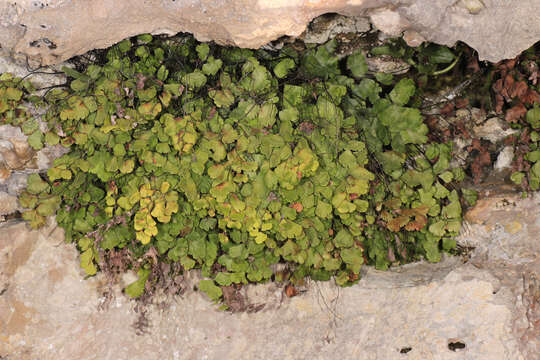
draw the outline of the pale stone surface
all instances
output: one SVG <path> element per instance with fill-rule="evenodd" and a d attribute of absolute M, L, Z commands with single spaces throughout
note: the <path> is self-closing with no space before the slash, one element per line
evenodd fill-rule
<path fill-rule="evenodd" d="M 275 284 L 250 286 L 247 295 L 251 303 L 265 303 L 263 310 L 256 313 L 231 314 L 219 311 L 201 294 L 190 290 L 173 301 L 168 309 L 151 308 L 148 314 L 150 324 L 146 334 L 137 336 L 132 325 L 137 319 L 132 303 L 115 289 L 116 297 L 107 309 L 99 310 L 104 279 L 100 276 L 85 280 L 78 266 L 78 253 L 73 245 L 64 244 L 62 231 L 51 222 L 41 231 L 29 231 L 24 223 L 3 223 L 0 230 L 0 357 L 19 359 L 195 359 L 290 359 L 307 358 L 322 359 L 339 358 L 386 359 L 534 359 L 538 339 L 533 337 L 538 331 L 527 319 L 536 315 L 530 289 L 539 291 L 533 277 L 529 276 L 529 282 L 517 281 L 524 273 L 517 270 L 501 272 L 490 260 L 499 258 L 496 241 L 491 241 L 487 259 L 474 258 L 466 265 L 458 258 L 447 258 L 440 264 L 412 264 L 385 273 L 366 268 L 359 284 L 349 288 L 339 288 L 331 283 L 309 282 L 301 295 L 288 299 Z M 478 226 L 480 237 L 476 244 L 486 240 L 487 227 L 501 219 L 509 241 L 515 246 L 520 240 L 524 249 L 517 254 L 531 263 L 538 248 L 533 239 L 509 240 L 512 234 L 537 232 L 538 215 L 528 212 L 536 224 L 509 225 L 510 218 L 530 205 L 518 203 L 514 212 L 494 209 L 495 214 L 504 211 L 505 217 L 492 217 L 483 213 L 487 223 Z M 466 348 L 454 352 L 447 347 L 450 342 L 462 342 Z M 191 284 L 198 278 L 196 273 L 191 273 L 186 283 Z M 494 239 L 502 236 L 500 231 L 490 236 Z M 399 351 L 411 347 L 405 355 Z"/>
<path fill-rule="evenodd" d="M 14 59 L 7 57 L 0 57 L 0 73 L 4 73 L 8 72 L 13 74 L 18 77 L 23 77 L 28 75 L 30 71 L 36 70 L 36 73 L 29 77 L 36 87 L 44 87 L 62 84 L 66 82 L 66 78 L 65 75 L 56 73 L 61 68 L 62 64 L 44 69 L 31 68 L 30 66 L 20 65 Z"/>
<path fill-rule="evenodd" d="M 510 168 L 514 157 L 514 148 L 511 146 L 505 146 L 501 151 L 497 157 L 497 159 L 494 165 L 494 169 L 499 172 L 504 170 Z"/>
<path fill-rule="evenodd" d="M 37 152 L 28 145 L 27 136 L 22 133 L 20 128 L 9 125 L 0 125 L 0 195 L 0 215 L 5 215 L 20 209 L 17 204 L 16 197 L 25 187 L 28 174 L 46 170 L 51 167 L 54 160 L 69 151 L 60 145 L 52 146 L 47 146 Z"/>
<path fill-rule="evenodd" d="M 27 56 L 34 62 L 49 64 L 57 63 L 95 48 L 105 48 L 125 38 L 143 33 L 166 34 L 172 35 L 181 32 L 190 32 L 202 41 L 214 40 L 221 44 L 257 48 L 284 35 L 298 36 L 304 32 L 308 23 L 316 17 L 326 13 L 338 13 L 349 16 L 367 16 L 382 31 L 398 36 L 408 30 L 407 38 L 414 46 L 424 39 L 434 42 L 451 45 L 461 40 L 478 50 L 480 58 L 492 61 L 515 57 L 540 39 L 540 24 L 538 17 L 540 2 L 536 0 L 509 1 L 505 0 L 434 0 L 300 0 L 290 1 L 260 0 L 255 2 L 250 0 L 194 0 L 186 1 L 164 0 L 149 1 L 143 0 L 95 0 L 81 1 L 59 0 L 37 1 L 16 1 L 4 0 L 0 5 L 0 44 L 3 51 Z"/>
<path fill-rule="evenodd" d="M 506 137 L 510 135 L 519 133 L 519 130 L 509 128 L 508 124 L 502 120 L 496 117 L 492 117 L 480 125 L 474 127 L 473 129 L 475 137 L 482 138 L 488 140 L 493 143 L 495 143 L 502 140 Z"/>
<path fill-rule="evenodd" d="M 540 352 L 540 244 L 537 237 L 540 232 L 540 215 L 538 210 L 540 206 L 540 193 L 537 192 L 524 199 L 520 194 L 501 194 L 480 200 L 474 208 L 466 214 L 466 220 L 470 223 L 458 240 L 461 245 L 475 247 L 471 260 L 472 264 L 477 267 L 489 270 L 501 283 L 493 289 L 499 294 L 503 292 L 513 301 L 515 305 L 512 317 L 512 326 L 514 334 L 518 334 L 520 341 L 520 346 L 527 359 L 537 359 Z"/>
<path fill-rule="evenodd" d="M 7 215 L 19 210 L 17 196 L 12 195 L 7 193 L 3 191 L 0 191 L 0 216 L 5 215 Z"/>
<path fill-rule="evenodd" d="M 0 125 L 0 192 L 8 193 L 3 196 L 18 195 L 25 187 L 28 174 L 40 171 L 45 171 L 52 166 L 52 161 L 69 151 L 60 145 L 52 146 L 46 146 L 37 152 L 30 147 L 27 141 L 27 136 L 23 134 L 20 127 L 8 125 Z M 27 77 L 33 82 L 35 86 L 44 88 L 64 83 L 66 79 L 64 75 L 60 74 L 52 74 L 57 69 L 53 67 L 46 69 L 38 69 L 48 74 L 37 73 Z M 9 59 L 0 57 L 0 73 L 10 72 L 19 77 L 26 77 L 32 70 Z M 9 214 L 8 209 L 14 210 L 22 210 L 15 206 L 10 196 L 10 201 L 0 205 L 2 214 Z M 31 114 L 39 119 L 44 113 L 43 109 L 38 110 L 31 106 L 28 107 Z M 40 122 L 41 131 L 45 131 L 45 124 Z"/>
<path fill-rule="evenodd" d="M 521 194 L 512 194 L 493 196 L 489 198 L 480 200 L 474 208 L 466 214 L 466 220 L 471 224 L 460 238 L 460 242 L 468 246 L 476 247 L 475 253 L 477 257 L 485 257 L 495 261 L 503 261 L 509 264 L 516 265 L 534 262 L 540 260 L 540 243 L 537 238 L 540 233 L 540 215 L 538 210 L 540 206 L 540 194 L 536 193 L 522 200 Z"/>
<path fill-rule="evenodd" d="M 318 17 L 313 20 L 302 37 L 302 40 L 306 43 L 314 43 L 321 44 L 333 38 L 338 34 L 349 33 L 365 33 L 371 31 L 371 26 L 369 21 L 367 18 L 357 17 L 350 17 L 335 15 L 334 16 L 328 15 Z"/>

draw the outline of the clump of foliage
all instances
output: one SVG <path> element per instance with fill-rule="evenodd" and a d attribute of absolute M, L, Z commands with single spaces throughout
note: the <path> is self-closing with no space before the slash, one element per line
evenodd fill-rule
<path fill-rule="evenodd" d="M 510 178 L 515 184 L 519 185 L 525 190 L 536 190 L 540 189 L 540 73 L 539 69 L 540 63 L 540 44 L 536 44 L 517 58 L 501 62 L 494 69 L 494 81 L 492 87 L 495 96 L 495 112 L 504 113 L 504 117 L 508 124 L 513 127 L 521 130 L 519 136 L 510 136 L 505 142 L 513 145 L 515 149 L 515 157 L 513 165 L 513 172 Z"/>
<path fill-rule="evenodd" d="M 463 197 L 471 198 L 471 193 L 453 186 L 465 177 L 462 169 L 450 167 L 452 144 L 428 141 L 428 129 L 419 110 L 407 105 L 415 102 L 416 85 L 411 79 L 368 73 L 364 56 L 360 51 L 338 61 L 334 40 L 300 54 L 287 45 L 278 53 L 215 46 L 197 42 L 191 37 L 169 40 L 144 35 L 118 44 L 108 50 L 104 64 L 92 64 L 82 71 L 63 69 L 70 78 L 69 89 L 52 88 L 41 101 L 49 107 L 44 119 L 48 130 L 40 132 L 37 120 L 27 116 L 21 108 L 22 88 L 29 85 L 4 74 L 0 80 L 0 122 L 23 126 L 34 148 L 58 144 L 70 148 L 70 152 L 56 160 L 45 176 L 31 175 L 20 201 L 28 210 L 23 215 L 33 228 L 44 224 L 46 216 L 56 214 L 57 223 L 65 230 L 66 241 L 76 243 L 81 253 L 81 265 L 89 276 L 96 273 L 107 253 L 128 249 L 132 269 L 137 271 L 140 279 L 125 289 L 134 298 L 152 286 L 153 267 L 159 262 L 180 264 L 184 270 L 200 268 L 206 278 L 198 286 L 216 301 L 223 295 L 220 286 L 268 281 L 273 275 L 271 265 L 286 262 L 291 270 L 284 278 L 296 283 L 307 277 L 322 281 L 333 277 L 340 286 L 357 282 L 362 264 L 373 264 L 379 269 L 424 258 L 432 262 L 440 261 L 442 252 L 454 250 L 461 224 Z"/>

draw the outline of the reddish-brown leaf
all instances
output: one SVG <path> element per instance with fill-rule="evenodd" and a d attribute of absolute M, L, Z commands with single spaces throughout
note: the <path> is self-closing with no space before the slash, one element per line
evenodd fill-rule
<path fill-rule="evenodd" d="M 395 210 L 395 209 L 399 209 L 401 205 L 401 200 L 398 198 L 393 198 L 391 199 L 386 201 L 382 204 L 387 208 Z"/>
<path fill-rule="evenodd" d="M 315 125 L 309 122 L 303 122 L 299 124 L 299 130 L 303 132 L 307 135 L 310 135 L 313 131 L 315 129 Z"/>
<path fill-rule="evenodd" d="M 424 228 L 427 224 L 427 217 L 425 216 L 415 216 L 415 221 L 408 223 L 404 228 L 408 231 L 418 231 Z"/>
<path fill-rule="evenodd" d="M 441 115 L 448 116 L 453 115 L 454 111 L 454 103 L 450 102 L 449 102 L 445 104 L 440 110 Z"/>
<path fill-rule="evenodd" d="M 388 248 L 387 257 L 389 261 L 393 263 L 394 261 L 395 263 L 396 259 L 392 246 L 389 246 Z"/>
<path fill-rule="evenodd" d="M 299 202 L 295 202 L 290 205 L 291 208 L 295 209 L 298 213 L 302 211 L 303 209 L 303 205 Z"/>
<path fill-rule="evenodd" d="M 527 110 L 523 104 L 519 103 L 506 111 L 505 120 L 510 123 L 516 123 L 526 114 Z"/>
<path fill-rule="evenodd" d="M 526 94 L 522 97 L 522 101 L 526 104 L 531 105 L 540 103 L 540 94 L 536 91 L 531 88 L 527 88 L 527 90 Z"/>
<path fill-rule="evenodd" d="M 504 99 L 502 95 L 498 93 L 496 93 L 495 96 L 495 110 L 497 113 L 501 113 L 504 103 Z"/>
<path fill-rule="evenodd" d="M 241 312 L 245 310 L 246 306 L 245 297 L 241 293 L 238 288 L 234 284 L 229 286 L 223 286 L 221 287 L 224 299 L 224 303 L 228 306 L 228 309 L 232 312 Z"/>
<path fill-rule="evenodd" d="M 510 92 L 514 85 L 514 79 L 512 75 L 511 74 L 507 74 L 504 78 L 503 82 L 503 87 L 501 91 L 501 96 L 502 94 L 506 101 L 510 101 L 511 99 Z"/>
<path fill-rule="evenodd" d="M 394 232 L 399 232 L 402 226 L 403 227 L 404 226 L 409 222 L 410 218 L 409 216 L 399 216 L 395 218 L 394 218 L 388 222 L 387 227 L 390 230 Z"/>
<path fill-rule="evenodd" d="M 298 290 L 291 284 L 290 284 L 285 287 L 285 292 L 286 296 L 290 298 L 290 297 L 294 297 L 294 296 L 298 295 Z"/>
<path fill-rule="evenodd" d="M 515 82 L 508 92 L 510 97 L 512 98 L 516 98 L 516 97 L 522 100 L 522 99 L 528 91 L 528 87 L 525 81 L 517 81 L 519 82 Z"/>
<path fill-rule="evenodd" d="M 504 145 L 506 146 L 510 146 L 515 144 L 516 140 L 516 136 L 515 135 L 511 135 L 507 137 L 503 140 Z"/>
<path fill-rule="evenodd" d="M 469 99 L 467 98 L 458 98 L 457 100 L 456 98 L 455 104 L 456 108 L 460 109 L 465 108 L 469 105 Z"/>

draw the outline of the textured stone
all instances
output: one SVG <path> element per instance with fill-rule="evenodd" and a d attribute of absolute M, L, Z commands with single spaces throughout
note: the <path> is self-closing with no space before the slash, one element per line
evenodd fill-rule
<path fill-rule="evenodd" d="M 475 247 L 475 253 L 477 257 L 486 257 L 494 261 L 503 261 L 509 264 L 516 265 L 535 262 L 540 258 L 540 243 L 537 238 L 540 231 L 540 217 L 538 209 L 540 205 L 540 193 L 535 193 L 526 198 L 522 199 L 520 194 L 508 194 L 479 200 L 477 205 L 466 214 L 465 218 L 470 224 L 460 239 L 461 244 Z"/>
<path fill-rule="evenodd" d="M 349 33 L 364 33 L 370 31 L 371 27 L 368 18 L 356 17 L 347 17 L 333 14 L 318 17 L 313 20 L 303 36 L 301 36 L 302 40 L 307 43 L 314 43 L 321 44 L 333 38 L 338 34 Z"/>
<path fill-rule="evenodd" d="M 45 147 L 36 153 L 28 144 L 26 135 L 21 132 L 20 128 L 9 125 L 2 125 L 0 128 L 0 191 L 6 191 L 10 194 L 15 195 L 19 193 L 26 184 L 26 179 L 29 174 L 38 171 L 43 171 L 52 166 L 52 162 L 57 158 L 68 152 L 69 149 L 59 145 Z"/>
<path fill-rule="evenodd" d="M 20 209 L 18 203 L 17 197 L 15 196 L 2 191 L 0 191 L 0 216 L 7 215 L 12 213 Z"/>
<path fill-rule="evenodd" d="M 82 54 L 94 48 L 105 48 L 125 38 L 142 33 L 167 34 L 171 35 L 180 32 L 191 32 L 201 41 L 214 40 L 221 44 L 257 48 L 284 35 L 296 37 L 303 33 L 310 21 L 324 13 L 338 13 L 349 16 L 369 16 L 374 24 L 382 31 L 397 36 L 408 30 L 407 38 L 414 46 L 422 39 L 443 44 L 452 45 L 458 41 L 463 41 L 478 51 L 480 58 L 492 61 L 515 57 L 540 39 L 540 24 L 538 17 L 540 2 L 536 0 L 522 0 L 518 2 L 510 2 L 506 0 L 438 0 L 290 0 L 286 1 L 266 0 L 191 0 L 187 1 L 105 0 L 69 1 L 64 0 L 28 1 L 3 1 L 0 5 L 0 44 L 3 51 L 46 64 L 57 64 L 75 55 Z"/>
<path fill-rule="evenodd" d="M 38 73 L 33 74 L 29 79 L 39 88 L 48 86 L 59 85 L 66 82 L 66 78 L 63 74 L 54 73 L 61 68 L 65 64 L 60 64 L 56 66 L 52 66 L 48 69 L 40 69 Z M 33 70 L 32 68 L 20 64 L 12 58 L 8 57 L 0 57 L 0 73 L 4 73 L 8 72 L 13 74 L 18 77 L 23 77 Z M 4 45 L 0 38 L 0 45 Z M 20 63 L 25 64 L 21 59 Z"/>
<path fill-rule="evenodd" d="M 102 308 L 104 281 L 101 275 L 85 280 L 78 266 L 78 253 L 73 245 L 63 243 L 63 232 L 50 222 L 41 231 L 30 231 L 24 223 L 4 223 L 0 230 L 0 357 L 19 359 L 147 359 L 152 358 L 175 359 L 264 359 L 271 358 L 294 359 L 302 358 L 421 359 L 532 359 L 531 346 L 535 344 L 534 334 L 527 330 L 527 316 L 534 315 L 526 301 L 535 285 L 532 275 L 526 283 L 498 276 L 485 263 L 462 264 L 460 258 L 446 258 L 439 264 L 418 263 L 384 272 L 366 268 L 359 284 L 349 288 L 339 288 L 330 282 L 308 282 L 301 295 L 288 299 L 276 284 L 248 286 L 247 297 L 251 303 L 266 305 L 257 313 L 231 314 L 217 310 L 204 295 L 190 290 L 174 300 L 168 308 L 150 307 L 146 315 L 150 326 L 138 337 L 133 326 L 138 316 L 134 309 L 135 304 L 124 297 L 118 288 L 114 288 L 115 297 L 107 307 Z M 191 289 L 198 276 L 194 271 L 187 278 L 187 288 Z M 465 349 L 449 350 L 449 343 L 463 342 Z M 525 347 L 519 337 L 527 335 L 528 343 Z M 512 272 L 512 276 L 521 278 L 522 273 Z"/>
<path fill-rule="evenodd" d="M 494 165 L 494 169 L 497 171 L 502 171 L 511 167 L 512 162 L 514 157 L 514 148 L 511 146 L 505 146 L 499 154 L 496 161 Z"/>
<path fill-rule="evenodd" d="M 473 128 L 473 130 L 476 137 L 482 138 L 488 140 L 493 143 L 503 140 L 507 136 L 518 133 L 520 131 L 513 129 L 509 128 L 507 123 L 496 117 L 494 117 L 489 119 L 482 124 Z"/>

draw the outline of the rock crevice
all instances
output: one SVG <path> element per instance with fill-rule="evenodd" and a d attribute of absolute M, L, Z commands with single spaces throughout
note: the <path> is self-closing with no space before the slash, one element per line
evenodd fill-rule
<path fill-rule="evenodd" d="M 525 0 L 510 3 L 504 0 L 443 0 L 439 1 L 423 0 L 362 0 L 290 1 L 260 0 L 256 2 L 244 0 L 221 1 L 207 0 L 171 1 L 118 0 L 113 2 L 106 0 L 76 1 L 51 0 L 39 2 L 6 1 L 0 4 L 0 51 L 13 56 L 19 55 L 45 65 L 55 64 L 97 48 L 105 48 L 126 38 L 142 33 L 165 34 L 171 35 L 180 32 L 191 32 L 201 41 L 213 40 L 220 44 L 257 48 L 282 36 L 299 37 L 314 18 L 327 13 L 337 13 L 349 16 L 369 17 L 374 25 L 382 31 L 393 36 L 404 35 L 409 44 L 416 45 L 425 40 L 451 46 L 461 40 L 479 51 L 479 58 L 494 62 L 514 57 L 540 40 L 540 23 L 537 15 L 540 11 L 540 2 L 533 0 Z"/>

